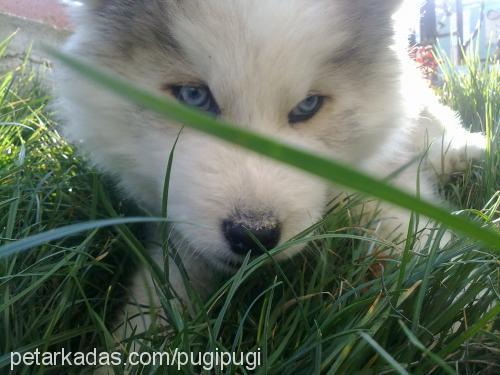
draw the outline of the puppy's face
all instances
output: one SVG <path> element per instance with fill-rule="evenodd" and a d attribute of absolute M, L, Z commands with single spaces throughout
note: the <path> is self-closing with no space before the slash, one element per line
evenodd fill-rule
<path fill-rule="evenodd" d="M 303 148 L 354 164 L 361 163 L 375 153 L 382 144 L 398 115 L 397 71 L 394 55 L 388 47 L 391 43 L 390 15 L 397 1 L 377 0 L 304 0 L 232 1 L 206 0 L 166 1 L 154 0 L 142 2 L 103 0 L 91 3 L 78 19 L 78 25 L 68 49 L 153 90 L 235 124 Z M 176 147 L 169 196 L 169 217 L 174 223 L 174 235 L 181 245 L 217 266 L 229 268 L 240 261 L 248 249 L 258 253 L 259 247 L 253 244 L 255 237 L 268 249 L 285 241 L 320 219 L 328 201 L 330 188 L 318 179 L 185 128 Z M 166 162 L 179 129 L 178 124 L 174 124 L 101 92 L 83 82 L 77 85 L 72 77 L 62 81 L 63 100 L 75 121 L 67 126 L 66 132 L 74 141 L 80 141 L 96 163 L 117 176 L 130 194 L 157 212 L 161 204 Z M 289 256 L 301 248 L 293 247 L 278 256 Z"/>

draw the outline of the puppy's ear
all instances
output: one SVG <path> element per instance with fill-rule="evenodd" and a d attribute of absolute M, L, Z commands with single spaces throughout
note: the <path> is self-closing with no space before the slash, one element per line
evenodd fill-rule
<path fill-rule="evenodd" d="M 114 3 L 119 3 L 119 0 L 80 0 L 69 6 L 68 6 L 70 13 L 74 12 L 78 14 L 78 13 L 94 11 L 105 8 L 105 7 L 113 4 Z M 67 1 L 59 0 L 60 4 L 67 5 Z"/>
<path fill-rule="evenodd" d="M 81 0 L 71 5 L 67 6 L 68 12 L 75 26 L 77 27 L 81 25 L 94 24 L 97 22 L 102 22 L 103 17 L 105 19 L 108 11 L 118 7 L 124 11 L 129 9 L 133 3 L 133 0 Z M 62 3 L 68 3 L 58 0 Z"/>
<path fill-rule="evenodd" d="M 402 4 L 404 0 L 342 0 L 340 1 L 345 9 L 348 9 L 356 13 L 362 12 L 367 16 L 374 14 L 381 15 L 383 14 L 388 15 L 392 15 Z"/>
<path fill-rule="evenodd" d="M 402 4 L 404 0 L 366 0 L 362 2 L 369 4 L 372 3 L 372 7 L 378 7 L 383 10 L 391 14 L 395 12 Z"/>
<path fill-rule="evenodd" d="M 93 9 L 101 7 L 114 1 L 115 0 L 82 0 L 77 2 L 77 5 L 73 5 L 77 7 L 79 6 L 88 9 Z M 60 2 L 65 2 L 61 0 L 60 0 Z"/>

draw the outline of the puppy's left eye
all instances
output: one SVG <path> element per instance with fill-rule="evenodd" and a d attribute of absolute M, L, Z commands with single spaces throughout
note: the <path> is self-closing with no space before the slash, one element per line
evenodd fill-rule
<path fill-rule="evenodd" d="M 212 94 L 210 90 L 207 86 L 199 85 L 201 86 L 189 85 L 184 85 L 180 86 L 171 86 L 172 93 L 176 98 L 179 101 L 189 106 L 197 108 L 197 109 L 211 113 L 215 115 L 220 115 L 220 109 Z"/>
<path fill-rule="evenodd" d="M 325 97 L 318 95 L 311 95 L 297 105 L 288 115 L 288 119 L 290 124 L 304 122 L 312 118 L 321 108 L 324 102 Z"/>

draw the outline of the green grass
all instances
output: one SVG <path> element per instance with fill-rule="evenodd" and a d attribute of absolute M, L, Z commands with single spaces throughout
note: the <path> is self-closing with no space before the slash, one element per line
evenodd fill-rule
<path fill-rule="evenodd" d="M 286 263 L 276 264 L 265 257 L 250 260 L 205 304 L 196 304 L 191 316 L 167 299 L 161 299 L 175 319 L 171 329 L 166 332 L 158 329 L 143 335 L 144 350 L 212 351 L 216 349 L 247 352 L 260 349 L 264 360 L 256 373 L 289 374 L 316 373 L 465 373 L 498 372 L 499 262 L 497 252 L 468 239 L 459 239 L 446 249 L 440 249 L 436 240 L 419 253 L 408 249 L 408 257 L 380 262 L 375 255 L 367 256 L 367 250 L 379 247 L 349 210 L 357 200 L 353 200 L 334 202 L 334 209 L 313 229 L 315 237 L 304 254 Z M 29 67 L 24 64 L 0 78 L 0 246 L 0 254 L 10 246 L 12 256 L 0 259 L 0 333 L 0 372 L 8 369 L 11 351 L 42 350 L 84 350 L 95 347 L 102 351 L 125 350 L 128 343 L 118 346 L 112 332 L 107 329 L 126 287 L 133 261 L 151 264 L 140 242 L 141 225 L 119 225 L 96 228 L 95 220 L 143 215 L 128 202 L 121 201 L 108 182 L 86 165 L 58 134 L 46 95 Z M 500 163 L 497 151 L 500 101 L 495 86 L 476 86 L 469 72 L 460 77 L 448 71 L 442 95 L 449 104 L 472 115 L 466 121 L 477 126 L 477 115 L 488 130 L 491 148 L 487 162 L 457 176 L 443 191 L 458 207 L 477 210 L 488 223 L 498 220 Z M 12 248 L 15 239 L 24 239 L 40 233 L 63 236 L 28 250 L 29 245 Z M 46 232 L 69 224 L 90 223 L 93 227 L 68 238 L 60 231 Z M 498 79 L 498 65 L 486 74 L 473 61 L 470 65 L 491 82 Z M 19 373 L 46 374 L 48 367 L 18 368 Z M 56 373 L 80 373 L 82 369 L 56 369 Z M 180 372 L 187 374 L 200 372 L 199 368 L 186 367 Z M 243 368 L 231 368 L 219 373 L 245 373 Z M 465 107 L 468 102 L 489 103 L 484 107 Z M 161 280 L 161 270 L 151 270 Z"/>
<path fill-rule="evenodd" d="M 437 90 L 444 102 L 459 113 L 465 126 L 473 131 L 482 131 L 491 140 L 487 162 L 482 166 L 486 171 L 476 169 L 456 176 L 455 184 L 446 194 L 448 199 L 454 202 L 460 207 L 482 207 L 486 200 L 498 191 L 500 184 L 500 154 L 498 150 L 498 141 L 500 137 L 500 91 L 499 87 L 500 77 L 500 69 L 498 61 L 485 65 L 480 62 L 478 46 L 473 44 L 464 56 L 464 62 L 461 68 L 461 74 L 456 74 L 456 69 L 446 55 L 437 51 L 436 55 L 439 61 L 443 78 L 443 87 Z"/>

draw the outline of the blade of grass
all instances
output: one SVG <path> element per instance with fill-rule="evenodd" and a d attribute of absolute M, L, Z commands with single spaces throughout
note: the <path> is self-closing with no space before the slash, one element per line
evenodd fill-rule
<path fill-rule="evenodd" d="M 417 332 L 419 327 L 424 300 L 427 290 L 428 285 L 432 276 L 432 271 L 434 268 L 434 264 L 437 254 L 442 236 L 444 235 L 444 229 L 440 229 L 438 233 L 435 236 L 434 241 L 428 255 L 426 262 L 424 274 L 418 295 L 415 307 L 413 314 L 413 321 L 412 328 L 413 332 Z"/>
<path fill-rule="evenodd" d="M 468 329 L 439 352 L 437 356 L 445 357 L 461 346 L 464 343 L 471 338 L 476 334 L 484 327 L 488 324 L 500 314 L 500 303 L 486 313 L 482 318 L 475 323 Z"/>
<path fill-rule="evenodd" d="M 153 222 L 161 222 L 165 220 L 162 218 L 132 217 L 130 218 L 123 218 L 100 220 L 92 221 L 65 226 L 52 230 L 31 236 L 27 238 L 4 245 L 0 247 L 0 259 L 44 244 L 48 242 L 72 236 L 90 230 L 111 226 L 126 224 Z"/>
<path fill-rule="evenodd" d="M 157 113 L 195 129 L 248 149 L 271 158 L 291 165 L 332 182 L 358 191 L 419 213 L 444 224 L 448 227 L 483 243 L 494 251 L 500 251 L 500 234 L 462 217 L 452 215 L 445 210 L 419 199 L 388 184 L 334 161 L 276 141 L 216 119 L 143 89 L 136 87 L 121 79 L 102 72 L 95 68 L 53 48 L 46 46 L 47 52 L 81 75 L 125 98 Z"/>
<path fill-rule="evenodd" d="M 420 350 L 426 355 L 430 357 L 434 362 L 440 366 L 443 370 L 445 372 L 452 375 L 456 373 L 446 362 L 423 345 L 408 327 L 400 320 L 399 323 L 404 332 L 412 344 Z"/>
<path fill-rule="evenodd" d="M 371 336 L 364 332 L 359 332 L 360 336 L 387 361 L 388 364 L 391 365 L 394 370 L 400 374 L 409 375 L 409 373 L 384 349 L 374 340 Z"/>

